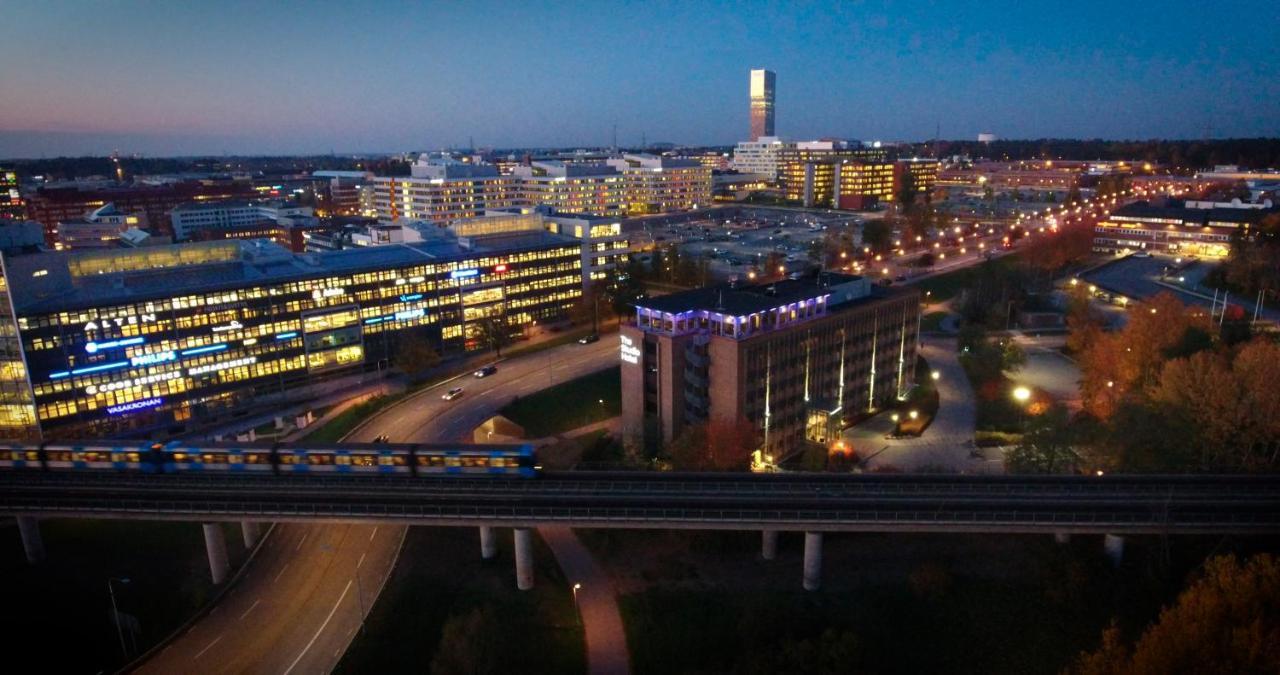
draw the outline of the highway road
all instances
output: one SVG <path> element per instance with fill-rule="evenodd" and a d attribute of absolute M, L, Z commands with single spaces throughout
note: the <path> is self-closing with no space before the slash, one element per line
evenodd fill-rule
<path fill-rule="evenodd" d="M 597 342 L 585 345 L 575 343 L 497 362 L 497 372 L 484 378 L 476 378 L 469 374 L 414 395 L 375 418 L 376 423 L 368 423 L 349 436 L 351 441 L 368 442 L 385 433 L 396 442 L 438 442 L 464 439 L 470 441 L 470 432 L 517 396 L 526 396 L 549 387 L 618 364 L 617 334 L 606 334 Z M 463 396 L 451 401 L 442 400 L 441 395 L 453 387 L 464 387 Z"/>
<path fill-rule="evenodd" d="M 391 523 L 380 524 L 280 522 L 235 587 L 211 611 L 137 670 L 148 673 L 197 672 L 226 673 L 327 673 L 336 665 L 373 605 L 394 565 L 407 525 Z M 606 334 L 599 342 L 588 345 L 571 344 L 500 362 L 496 373 L 480 380 L 468 375 L 417 394 L 369 421 L 349 437 L 354 441 L 370 441 L 384 433 L 394 442 L 421 442 L 461 438 L 517 395 L 525 395 L 616 363 L 616 337 Z M 439 394 L 455 386 L 464 386 L 465 395 L 453 401 L 442 401 Z"/>

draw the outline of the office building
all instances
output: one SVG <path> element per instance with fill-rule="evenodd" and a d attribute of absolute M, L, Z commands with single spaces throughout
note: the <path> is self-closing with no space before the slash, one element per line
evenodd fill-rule
<path fill-rule="evenodd" d="M 614 167 L 604 163 L 569 163 L 557 160 L 531 162 L 513 169 L 511 175 L 520 178 L 526 204 L 545 206 L 557 211 L 590 214 L 607 217 L 626 215 L 628 206 L 628 178 Z"/>
<path fill-rule="evenodd" d="M 83 217 L 61 221 L 56 224 L 56 248 L 60 250 L 80 250 L 90 248 L 109 248 L 121 245 L 123 236 L 130 230 L 144 231 L 147 227 L 146 217 L 144 213 L 130 213 L 117 208 L 114 203 L 108 203 L 84 214 Z"/>
<path fill-rule="evenodd" d="M 374 210 L 377 217 L 382 220 L 393 221 L 398 219 L 425 220 L 445 224 L 453 221 L 482 215 L 487 209 L 517 207 L 526 203 L 521 181 L 513 176 L 501 176 L 494 165 L 465 163 L 446 157 L 432 157 L 422 156 L 412 165 L 410 177 L 373 177 Z"/>
<path fill-rule="evenodd" d="M 187 181 L 157 185 L 140 185 L 125 187 L 97 187 L 93 186 L 45 187 L 28 196 L 26 208 L 28 218 L 42 223 L 45 228 L 47 245 L 52 248 L 57 242 L 57 223 L 78 218 L 87 212 L 111 202 L 121 211 L 145 216 L 147 223 L 160 235 L 171 234 L 168 214 L 171 209 L 183 203 L 194 201 L 255 198 L 262 195 L 250 184 L 241 182 L 203 182 Z"/>
<path fill-rule="evenodd" d="M 323 197 L 317 216 L 356 216 L 365 215 L 365 203 L 369 200 L 368 194 L 372 187 L 372 180 L 374 176 L 371 172 L 353 171 L 322 170 L 313 172 L 313 178 L 328 179 L 328 188 L 321 193 Z"/>
<path fill-rule="evenodd" d="M 892 289 L 874 286 L 864 277 L 825 273 L 818 276 L 757 285 L 708 287 L 640 301 L 633 322 L 621 327 L 623 434 L 652 443 L 667 443 L 693 424 L 751 424 L 764 454 L 780 458 L 803 449 L 806 442 L 826 445 L 838 437 L 845 415 L 866 411 L 907 394 L 914 381 L 920 310 L 918 290 L 908 288 Z"/>
<path fill-rule="evenodd" d="M 774 137 L 775 123 L 775 87 L 776 77 L 774 72 L 761 69 L 750 70 L 750 82 L 749 86 L 750 100 L 750 141 L 756 141 L 763 137 Z"/>
<path fill-rule="evenodd" d="M 295 224 L 305 224 L 313 220 L 313 209 L 294 203 L 275 200 L 262 202 L 251 202 L 236 200 L 191 202 L 174 207 L 169 214 L 174 240 L 180 242 L 200 238 L 201 233 L 208 231 L 228 232 L 248 227 L 260 227 L 268 223 L 284 226 Z"/>
<path fill-rule="evenodd" d="M 0 167 L 0 220 L 19 220 L 25 218 L 25 207 L 21 195 L 18 177 L 16 172 Z"/>
<path fill-rule="evenodd" d="M 1093 245 L 1094 252 L 1119 254 L 1140 251 L 1212 258 L 1223 258 L 1230 255 L 1232 236 L 1250 237 L 1262 219 L 1280 210 L 1270 205 L 1215 203 L 1188 202 L 1169 206 L 1155 206 L 1145 201 L 1122 206 L 1096 224 Z"/>
<path fill-rule="evenodd" d="M 482 349 L 493 331 L 514 335 L 527 326 L 560 318 L 582 296 L 582 241 L 542 231 L 453 232 L 435 227 L 420 243 L 367 247 L 320 254 L 294 254 L 271 242 L 232 240 L 136 249 L 25 255 L 7 259 L 4 270 L 13 313 L 0 328 L 0 436 L 20 434 L 33 416 L 47 437 L 178 431 L 217 414 L 249 406 L 258 396 L 288 397 L 295 388 L 394 360 L 396 340 L 410 328 L 443 352 Z M 23 368 L 2 340 L 11 334 L 19 336 Z"/>
<path fill-rule="evenodd" d="M 691 210 L 711 205 L 712 170 L 695 161 L 671 158 L 641 153 L 626 153 L 621 156 L 608 159 L 607 164 L 618 170 L 626 179 L 626 196 L 627 214 L 633 216 Z"/>
<path fill-rule="evenodd" d="M 44 246 L 44 231 L 41 225 L 33 221 L 0 218 L 0 251 L 10 255 L 14 255 L 22 253 L 36 252 Z"/>
<path fill-rule="evenodd" d="M 767 136 L 755 140 L 738 143 L 734 150 L 733 157 L 733 169 L 744 173 L 757 174 L 767 177 L 770 182 L 776 182 L 778 177 L 779 153 L 784 150 L 795 149 L 796 143 L 785 141 L 777 137 Z"/>
<path fill-rule="evenodd" d="M 858 144 L 844 141 L 821 140 L 799 142 L 793 147 L 780 149 L 777 154 L 779 187 L 786 199 L 800 203 L 807 207 L 823 206 L 832 207 L 839 164 L 846 160 L 883 163 L 887 161 L 888 151 L 882 148 L 866 148 Z"/>

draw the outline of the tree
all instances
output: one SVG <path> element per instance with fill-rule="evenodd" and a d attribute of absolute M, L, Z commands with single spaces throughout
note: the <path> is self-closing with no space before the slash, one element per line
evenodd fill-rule
<path fill-rule="evenodd" d="M 479 675 L 502 672 L 501 656 L 503 652 L 502 628 L 493 611 L 486 607 L 474 608 L 466 614 L 453 616 L 444 624 L 439 645 L 429 667 L 432 675 Z"/>
<path fill-rule="evenodd" d="M 1060 406 L 1054 406 L 1044 413 L 1030 418 L 1026 430 L 1016 447 L 1005 456 L 1004 464 L 1009 473 L 1043 473 L 1047 474 L 1066 473 L 1073 471 L 1080 459 L 1074 447 L 1074 439 L 1069 424 L 1068 412 Z"/>
<path fill-rule="evenodd" d="M 764 649 L 752 652 L 750 657 L 735 670 L 753 675 L 773 675 L 777 673 L 808 673 L 818 675 L 838 675 L 857 671 L 858 661 L 861 651 L 860 642 L 854 633 L 830 628 L 816 637 L 803 639 L 785 639 Z"/>
<path fill-rule="evenodd" d="M 775 251 L 767 254 L 761 272 L 762 280 L 781 278 L 784 274 L 784 257 L 779 253 Z"/>
<path fill-rule="evenodd" d="M 501 349 L 511 343 L 510 329 L 506 324 L 502 317 L 491 317 L 482 318 L 474 324 L 477 329 L 476 337 L 479 344 L 495 351 L 497 357 L 501 358 Z"/>
<path fill-rule="evenodd" d="M 685 427 L 668 445 L 666 450 L 674 466 L 679 470 L 712 471 L 741 470 L 747 466 L 752 452 L 758 445 L 755 427 L 748 421 L 744 419 L 729 423 L 714 420 Z"/>
<path fill-rule="evenodd" d="M 872 249 L 872 251 L 883 251 L 888 249 L 892 242 L 892 230 L 891 225 L 884 220 L 871 220 L 863 224 L 862 229 L 861 237 L 863 245 Z"/>
<path fill-rule="evenodd" d="M 1270 554 L 1258 554 L 1241 563 L 1234 556 L 1217 556 L 1207 561 L 1200 577 L 1181 593 L 1173 605 L 1163 609 L 1155 622 L 1146 629 L 1132 647 L 1124 645 L 1118 627 L 1114 624 L 1104 632 L 1100 648 L 1094 652 L 1082 654 L 1066 672 L 1070 675 L 1152 675 L 1170 673 L 1194 673 L 1207 675 L 1245 673 L 1275 673 L 1280 662 L 1280 560 Z"/>
<path fill-rule="evenodd" d="M 418 330 L 409 330 L 403 332 L 397 340 L 394 364 L 403 372 L 412 378 L 418 378 L 437 366 L 441 360 L 441 356 L 430 341 Z"/>

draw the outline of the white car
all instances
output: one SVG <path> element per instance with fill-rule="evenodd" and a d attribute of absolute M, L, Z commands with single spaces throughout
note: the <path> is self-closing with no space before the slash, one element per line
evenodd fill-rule
<path fill-rule="evenodd" d="M 444 400 L 449 401 L 453 400 L 461 396 L 465 389 L 461 387 L 456 387 L 443 394 L 441 398 Z"/>

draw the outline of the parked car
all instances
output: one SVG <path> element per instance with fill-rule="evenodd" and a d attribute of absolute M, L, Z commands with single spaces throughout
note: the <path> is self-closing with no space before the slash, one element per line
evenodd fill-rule
<path fill-rule="evenodd" d="M 464 391 L 463 387 L 458 387 L 451 389 L 442 396 L 442 400 L 451 401 L 461 396 Z"/>

